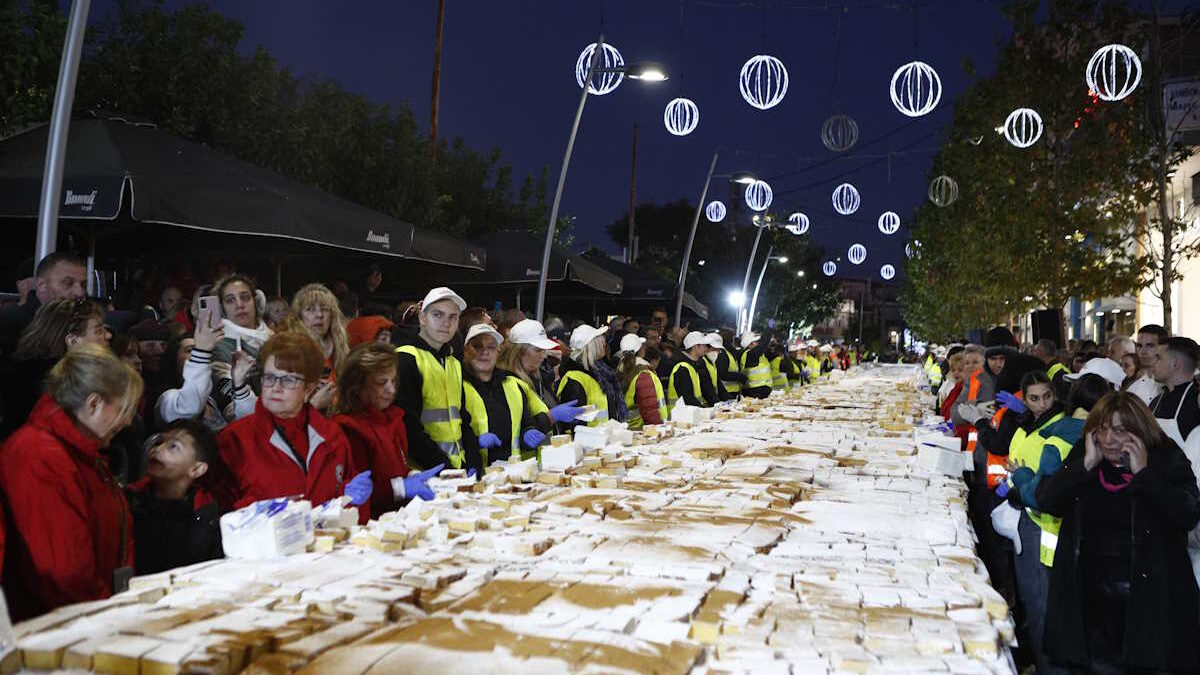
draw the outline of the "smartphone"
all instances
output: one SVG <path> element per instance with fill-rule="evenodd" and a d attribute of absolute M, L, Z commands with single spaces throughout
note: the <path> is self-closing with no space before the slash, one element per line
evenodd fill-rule
<path fill-rule="evenodd" d="M 219 299 L 215 296 L 201 296 L 198 301 L 200 313 L 207 311 L 209 312 L 209 327 L 214 330 L 222 326 L 221 307 Z"/>

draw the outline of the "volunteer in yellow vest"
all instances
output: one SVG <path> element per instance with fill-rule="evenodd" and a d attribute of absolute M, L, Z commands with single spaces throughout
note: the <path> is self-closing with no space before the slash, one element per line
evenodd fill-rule
<path fill-rule="evenodd" d="M 816 350 L 819 346 L 818 341 L 810 339 L 807 343 L 807 350 L 802 351 L 804 367 L 804 371 L 808 382 L 813 382 L 821 375 L 821 364 L 816 354 Z"/>
<path fill-rule="evenodd" d="M 520 459 L 537 456 L 537 450 L 547 439 L 553 425 L 548 408 L 525 381 L 513 373 L 495 367 L 503 336 L 487 323 L 472 326 L 464 338 L 464 383 L 465 406 L 471 417 L 472 428 L 479 437 L 489 432 L 498 438 L 501 443 L 493 450 L 481 449 L 484 466 L 499 460 L 514 458 Z"/>
<path fill-rule="evenodd" d="M 840 365 L 837 361 L 833 353 L 833 347 L 829 344 L 822 344 L 818 350 L 820 357 L 820 369 L 822 377 L 827 377 L 831 371 L 840 369 Z"/>
<path fill-rule="evenodd" d="M 719 359 L 723 356 L 723 340 L 718 333 L 714 332 L 704 335 L 705 341 L 709 348 L 703 360 L 704 372 L 711 383 L 714 398 L 713 403 L 725 400 L 735 399 L 736 395 L 726 391 L 723 378 L 729 376 L 729 374 L 722 375 Z"/>
<path fill-rule="evenodd" d="M 742 386 L 742 379 L 740 375 L 740 368 L 737 360 L 724 346 L 724 338 L 718 333 L 714 332 L 707 335 L 707 341 L 711 349 L 709 356 L 716 365 L 719 385 L 718 392 L 723 400 L 732 400 L 737 398 Z"/>
<path fill-rule="evenodd" d="M 772 375 L 769 362 L 766 356 L 766 346 L 762 344 L 758 333 L 746 332 L 740 338 L 740 343 L 743 349 L 740 358 L 740 371 L 744 377 L 741 395 L 756 398 L 767 398 L 772 390 Z"/>
<path fill-rule="evenodd" d="M 598 426 L 610 420 L 626 421 L 627 415 L 624 398 L 616 373 L 604 361 L 608 351 L 604 336 L 608 330 L 607 326 L 598 328 L 584 324 L 575 328 L 570 337 L 570 356 L 562 360 L 557 396 L 560 401 L 576 400 L 579 404 L 596 406 L 596 414 L 590 421 L 576 420 L 572 425 L 586 424 L 590 426 Z"/>
<path fill-rule="evenodd" d="M 788 375 L 789 385 L 792 389 L 798 388 L 807 382 L 805 371 L 806 367 L 803 355 L 803 343 L 796 342 L 788 345 L 787 350 L 787 357 L 792 366 L 791 371 Z"/>
<path fill-rule="evenodd" d="M 617 370 L 621 386 L 625 392 L 625 402 L 628 412 L 628 424 L 630 429 L 636 430 L 641 429 L 647 424 L 660 424 L 668 418 L 665 393 L 661 381 L 655 372 L 655 365 L 644 358 L 647 352 L 646 339 L 633 334 L 627 334 L 621 338 L 618 355 L 620 359 Z"/>
<path fill-rule="evenodd" d="M 772 391 L 786 391 L 788 387 L 787 373 L 783 369 L 783 348 L 779 343 L 775 342 L 768 349 L 768 363 L 771 371 L 772 387 Z"/>
<path fill-rule="evenodd" d="M 680 402 L 697 407 L 711 407 L 715 401 L 715 391 L 713 382 L 706 373 L 701 372 L 706 370 L 703 362 L 710 348 L 703 333 L 691 331 L 684 338 L 682 351 L 670 374 L 667 395 L 668 414 Z"/>
<path fill-rule="evenodd" d="M 445 286 L 431 289 L 418 307 L 419 331 L 416 335 L 402 335 L 398 349 L 396 404 L 404 410 L 406 431 L 408 437 L 410 466 L 429 468 L 443 463 L 450 467 L 480 470 L 483 466 L 479 447 L 481 443 L 496 445 L 499 441 L 494 437 L 478 439 L 470 427 L 469 413 L 465 410 L 461 364 L 453 355 L 449 344 L 457 330 L 459 315 L 467 305 L 462 298 Z"/>

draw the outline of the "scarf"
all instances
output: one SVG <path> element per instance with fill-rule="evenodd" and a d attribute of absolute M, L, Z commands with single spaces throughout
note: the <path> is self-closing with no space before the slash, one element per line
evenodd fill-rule
<path fill-rule="evenodd" d="M 274 333 L 261 321 L 256 329 L 244 328 L 227 319 L 222 319 L 225 338 L 231 340 L 235 340 L 240 337 L 243 351 L 255 356 L 263 345 Z"/>
<path fill-rule="evenodd" d="M 1134 475 L 1127 468 L 1123 467 L 1118 468 L 1110 463 L 1106 460 L 1102 460 L 1099 467 L 1100 469 L 1098 473 L 1100 482 L 1102 486 L 1107 492 L 1112 493 L 1120 492 L 1128 487 Z"/>
<path fill-rule="evenodd" d="M 592 374 L 604 392 L 608 403 L 609 419 L 617 421 L 625 421 L 629 418 L 623 394 L 621 390 L 617 374 L 611 367 L 598 360 L 594 365 Z"/>

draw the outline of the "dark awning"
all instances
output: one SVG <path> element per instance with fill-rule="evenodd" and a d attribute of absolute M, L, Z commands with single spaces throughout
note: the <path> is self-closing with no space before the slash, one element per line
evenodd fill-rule
<path fill-rule="evenodd" d="M 676 296 L 674 283 L 649 270 L 613 259 L 602 251 L 594 249 L 583 254 L 582 258 L 621 278 L 625 288 L 616 302 L 637 304 L 644 303 L 673 304 Z M 683 306 L 702 318 L 708 318 L 708 307 L 697 300 L 692 294 L 685 292 Z"/>
<path fill-rule="evenodd" d="M 487 249 L 487 268 L 485 274 L 465 274 L 454 280 L 452 284 L 536 284 L 539 279 L 544 241 L 541 236 L 527 232 L 495 232 L 477 241 Z M 623 291 L 622 279 L 583 257 L 572 254 L 557 246 L 552 249 L 547 282 L 575 282 L 600 293 L 615 295 Z"/>

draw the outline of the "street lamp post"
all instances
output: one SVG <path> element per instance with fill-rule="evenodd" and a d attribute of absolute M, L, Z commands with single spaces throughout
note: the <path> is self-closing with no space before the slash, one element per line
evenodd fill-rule
<path fill-rule="evenodd" d="M 761 224 L 755 223 L 758 230 L 754 242 L 744 278 L 742 290 L 742 296 L 745 297 L 748 291 L 748 285 L 758 246 L 760 242 L 764 230 L 770 227 L 770 223 L 765 221 Z M 739 319 L 738 334 L 744 333 L 747 329 Z"/>
<path fill-rule="evenodd" d="M 773 259 L 785 264 L 788 260 L 788 256 L 772 256 L 773 245 L 768 250 L 766 259 L 760 272 L 755 288 L 746 322 L 746 331 L 752 330 L 753 321 L 756 311 L 757 301 L 762 282 L 767 268 Z"/>
<path fill-rule="evenodd" d="M 652 81 L 664 81 L 668 78 L 661 66 L 649 62 L 616 68 L 602 68 L 597 67 L 603 51 L 604 38 L 602 34 L 597 41 L 591 57 L 564 157 L 547 228 L 539 280 L 536 307 L 536 317 L 539 322 L 543 320 L 546 289 L 551 252 L 556 231 L 556 225 L 563 189 L 582 115 L 588 96 L 593 76 L 598 73 L 609 73 L 618 72 L 626 74 L 630 79 Z"/>

